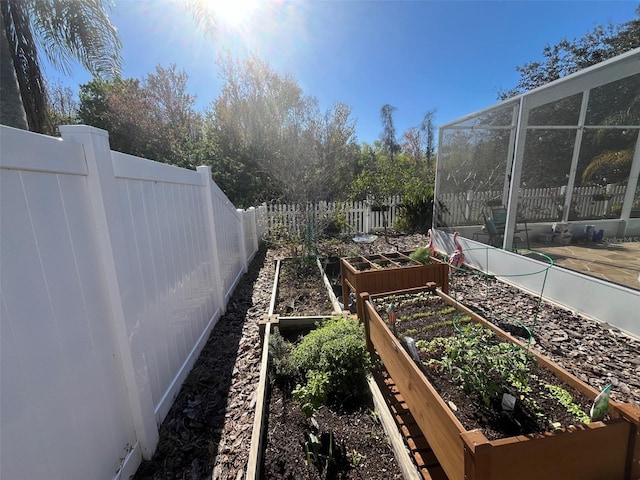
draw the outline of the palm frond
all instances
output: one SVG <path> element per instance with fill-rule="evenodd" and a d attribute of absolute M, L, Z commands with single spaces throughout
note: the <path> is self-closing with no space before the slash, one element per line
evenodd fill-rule
<path fill-rule="evenodd" d="M 54 66 L 68 74 L 72 60 L 77 60 L 90 72 L 94 75 L 108 78 L 118 76 L 121 70 L 121 44 L 116 28 L 109 19 L 108 12 L 113 6 L 112 1 L 94 0 L 37 0 L 30 3 L 30 12 L 33 17 L 33 25 L 45 53 Z"/>
<path fill-rule="evenodd" d="M 187 10 L 189 10 L 198 25 L 205 33 L 213 38 L 218 30 L 218 27 L 215 16 L 212 11 L 210 6 L 210 2 L 206 0 L 185 0 L 184 2 Z"/>

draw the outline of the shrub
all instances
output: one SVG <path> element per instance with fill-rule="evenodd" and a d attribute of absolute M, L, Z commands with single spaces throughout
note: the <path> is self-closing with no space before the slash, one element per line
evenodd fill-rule
<path fill-rule="evenodd" d="M 296 369 L 292 366 L 289 358 L 293 349 L 293 344 L 282 337 L 278 330 L 274 330 L 269 337 L 270 363 L 270 380 L 281 385 L 286 385 L 294 381 L 297 373 Z"/>
<path fill-rule="evenodd" d="M 431 252 L 428 248 L 424 247 L 419 247 L 409 255 L 410 258 L 423 264 L 427 264 L 430 263 Z"/>
<path fill-rule="evenodd" d="M 347 221 L 347 218 L 341 203 L 338 203 L 336 210 L 325 215 L 325 217 L 321 220 L 320 224 L 323 235 L 331 237 L 332 236 L 337 236 L 343 232 L 348 230 L 350 227 Z"/>
<path fill-rule="evenodd" d="M 423 198 L 411 198 L 411 196 L 404 196 L 402 204 L 400 206 L 400 216 L 395 225 L 398 229 L 410 232 L 425 232 L 432 226 L 433 210 L 433 192 L 429 192 L 429 194 Z"/>
<path fill-rule="evenodd" d="M 326 321 L 317 329 L 309 333 L 293 351 L 290 357 L 291 364 L 308 382 L 304 385 L 298 385 L 292 396 L 300 401 L 303 411 L 310 416 L 320 405 L 327 403 L 338 403 L 343 405 L 350 401 L 359 401 L 368 390 L 367 377 L 371 361 L 367 350 L 363 326 L 348 318 L 341 318 Z"/>

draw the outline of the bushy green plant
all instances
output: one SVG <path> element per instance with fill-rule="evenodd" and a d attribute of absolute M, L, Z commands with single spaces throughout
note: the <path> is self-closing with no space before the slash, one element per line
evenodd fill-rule
<path fill-rule="evenodd" d="M 611 214 L 617 217 L 620 216 L 622 209 L 622 203 L 616 203 L 610 207 Z M 636 199 L 632 204 L 632 210 L 635 210 L 640 209 L 640 199 Z"/>
<path fill-rule="evenodd" d="M 400 214 L 395 226 L 400 230 L 411 232 L 425 232 L 432 226 L 433 210 L 433 193 L 430 189 L 425 197 L 414 198 L 409 194 L 404 194 L 402 204 L 400 204 Z"/>
<path fill-rule="evenodd" d="M 308 334 L 295 348 L 290 357 L 290 362 L 307 381 L 305 385 L 298 385 L 292 394 L 300 402 L 306 414 L 312 414 L 321 404 L 334 402 L 345 403 L 345 401 L 354 397 L 359 398 L 368 390 L 367 377 L 371 361 L 367 350 L 363 326 L 348 318 L 326 320 L 322 326 Z"/>
<path fill-rule="evenodd" d="M 321 222 L 322 233 L 327 236 L 336 236 L 343 232 L 348 231 L 350 228 L 342 203 L 340 201 L 335 210 L 325 215 Z"/>
<path fill-rule="evenodd" d="M 286 384 L 294 380 L 297 370 L 291 364 L 289 358 L 293 349 L 293 344 L 282 337 L 282 336 L 276 328 L 271 334 L 269 338 L 270 360 L 270 366 L 269 373 L 271 381 L 282 384 Z"/>
<path fill-rule="evenodd" d="M 424 247 L 419 247 L 409 255 L 410 258 L 423 264 L 427 264 L 430 263 L 431 257 L 431 252 L 428 248 Z"/>

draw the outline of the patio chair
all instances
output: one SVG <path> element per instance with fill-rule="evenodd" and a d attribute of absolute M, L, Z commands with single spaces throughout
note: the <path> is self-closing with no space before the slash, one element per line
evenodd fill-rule
<path fill-rule="evenodd" d="M 506 216 L 501 222 L 499 217 L 496 222 L 495 214 L 494 216 L 487 218 L 485 216 L 485 230 L 489 236 L 489 244 L 495 247 L 501 247 L 504 235 L 505 224 Z"/>
<path fill-rule="evenodd" d="M 502 247 L 506 225 L 507 211 L 504 207 L 500 208 L 492 208 L 492 216 L 487 218 L 483 213 L 484 221 L 484 232 L 489 238 L 489 244 L 495 247 Z M 525 242 L 520 233 L 524 231 L 527 235 L 527 245 L 528 243 L 528 229 L 525 225 L 525 229 L 516 229 L 514 232 L 513 243 L 514 241 L 513 250 L 517 252 L 517 244 Z"/>
<path fill-rule="evenodd" d="M 479 240 L 480 235 L 488 236 L 488 242 L 491 246 L 498 247 L 502 245 L 502 240 L 504 232 L 504 225 L 501 231 L 497 228 L 492 218 L 493 217 L 487 217 L 484 213 L 481 214 L 484 224 L 481 230 L 473 233 L 473 240 Z"/>
<path fill-rule="evenodd" d="M 526 238 L 527 249 L 530 249 L 530 246 L 528 232 L 529 230 L 526 219 L 520 219 L 516 224 L 514 231 L 513 243 L 514 241 L 513 250 L 517 252 L 517 243 L 524 243 Z M 503 207 L 492 209 L 492 219 L 495 226 L 500 235 L 503 236 L 505 230 L 507 214 L 507 209 Z M 524 226 L 518 226 L 517 223 L 524 224 Z M 521 237 L 523 232 L 525 234 L 525 238 Z"/>
<path fill-rule="evenodd" d="M 496 229 L 499 233 L 503 235 L 505 230 L 507 215 L 507 210 L 503 206 L 499 208 L 492 208 L 492 215 L 491 219 L 493 224 L 494 224 Z"/>

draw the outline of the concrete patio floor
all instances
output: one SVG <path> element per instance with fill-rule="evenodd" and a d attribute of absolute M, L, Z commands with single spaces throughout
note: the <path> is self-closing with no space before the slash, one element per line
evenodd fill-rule
<path fill-rule="evenodd" d="M 548 244 L 530 244 L 531 249 L 545 254 L 552 258 L 555 265 L 590 275 L 640 291 L 640 242 L 628 242 L 620 243 L 604 242 L 602 243 L 589 243 L 562 245 L 556 243 Z"/>

